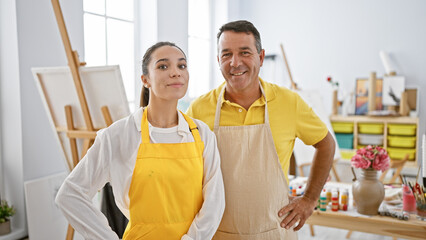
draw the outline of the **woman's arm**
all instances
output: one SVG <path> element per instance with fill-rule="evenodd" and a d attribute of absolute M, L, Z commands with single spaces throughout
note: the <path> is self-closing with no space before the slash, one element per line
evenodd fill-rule
<path fill-rule="evenodd" d="M 68 221 L 73 227 L 77 231 L 86 239 L 119 239 L 115 232 L 109 227 L 107 219 L 101 211 L 93 205 L 92 200 L 98 190 L 102 188 L 109 179 L 109 160 L 111 155 L 110 148 L 110 140 L 104 130 L 100 130 L 94 143 L 85 156 L 79 163 L 65 180 L 60 189 L 56 198 L 56 203 L 63 213 Z"/>
<path fill-rule="evenodd" d="M 199 121 L 195 120 L 200 132 L 201 138 L 205 145 L 203 154 L 204 162 L 203 194 L 203 204 L 200 210 L 194 219 L 189 229 L 187 234 L 182 237 L 182 240 L 201 240 L 211 239 L 215 233 L 221 221 L 225 206 L 225 200 L 223 180 L 220 165 L 220 156 L 217 147 L 216 137 L 213 132 L 209 129 L 207 125 Z"/>

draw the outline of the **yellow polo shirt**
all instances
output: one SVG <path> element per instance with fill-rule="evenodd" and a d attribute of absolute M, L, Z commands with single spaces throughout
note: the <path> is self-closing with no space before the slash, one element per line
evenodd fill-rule
<path fill-rule="evenodd" d="M 313 145 L 319 142 L 327 135 L 328 131 L 326 126 L 306 103 L 302 99 L 298 94 L 286 88 L 270 83 L 264 81 L 260 79 L 261 84 L 264 90 L 268 106 L 269 120 L 275 147 L 284 173 L 287 179 L 291 154 L 292 154 L 296 137 L 300 138 L 306 145 Z M 264 113 L 265 99 L 263 95 L 252 104 L 248 110 L 237 104 L 224 99 L 224 94 L 220 97 L 222 104 L 221 109 L 220 126 L 235 126 L 260 124 L 264 123 Z M 192 102 L 187 112 L 189 116 L 204 121 L 213 131 L 215 114 L 218 96 L 225 84 L 225 82 L 217 88 L 198 98 Z M 237 142 L 234 147 L 239 147 Z"/>

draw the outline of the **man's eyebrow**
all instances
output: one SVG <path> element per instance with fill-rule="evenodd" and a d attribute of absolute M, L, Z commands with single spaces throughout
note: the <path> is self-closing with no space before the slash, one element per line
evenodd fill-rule
<path fill-rule="evenodd" d="M 245 47 L 240 47 L 239 50 L 251 50 L 251 48 L 247 46 L 243 46 Z M 228 52 L 231 50 L 228 48 L 224 49 L 220 52 L 222 53 L 224 52 Z"/>
<path fill-rule="evenodd" d="M 231 50 L 228 48 L 224 49 L 222 49 L 221 53 L 225 52 L 229 52 Z"/>

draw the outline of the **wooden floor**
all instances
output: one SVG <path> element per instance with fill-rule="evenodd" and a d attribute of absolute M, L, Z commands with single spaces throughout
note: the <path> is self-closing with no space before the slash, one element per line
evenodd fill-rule
<path fill-rule="evenodd" d="M 320 226 L 314 226 L 315 236 L 313 237 L 311 236 L 308 225 L 306 225 L 299 231 L 298 236 L 298 240 L 307 240 L 311 239 L 320 240 L 346 240 L 346 234 L 349 232 L 346 230 L 326 227 Z M 358 232 L 353 232 L 349 239 L 354 240 L 392 240 L 393 238 L 388 236 L 384 236 L 373 234 Z M 397 238 L 400 239 L 402 238 Z"/>
<path fill-rule="evenodd" d="M 331 228 L 319 226 L 314 226 L 315 236 L 313 237 L 311 236 L 308 225 L 306 225 L 298 232 L 298 240 L 308 240 L 312 239 L 319 240 L 346 240 L 346 234 L 349 231 L 335 228 Z M 392 240 L 393 238 L 391 237 L 359 232 L 353 232 L 349 240 Z M 28 240 L 28 238 L 25 238 L 21 240 Z"/>

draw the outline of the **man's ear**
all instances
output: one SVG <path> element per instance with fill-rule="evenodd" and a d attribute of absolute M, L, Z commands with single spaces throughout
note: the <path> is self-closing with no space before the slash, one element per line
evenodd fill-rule
<path fill-rule="evenodd" d="M 263 63 L 265 56 L 265 51 L 263 48 L 259 54 L 260 62 L 260 66 L 264 65 L 263 64 Z"/>

